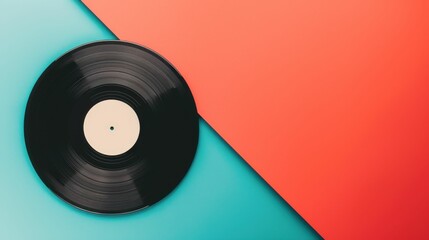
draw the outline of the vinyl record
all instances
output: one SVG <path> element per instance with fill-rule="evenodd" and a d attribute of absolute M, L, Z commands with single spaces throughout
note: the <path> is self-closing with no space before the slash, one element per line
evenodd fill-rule
<path fill-rule="evenodd" d="M 133 211 L 155 203 L 164 197 L 176 187 L 188 171 L 194 157 L 198 141 L 198 116 L 191 92 L 181 75 L 163 58 L 146 48 L 122 41 L 104 41 L 84 45 L 67 53 L 51 64 L 39 78 L 29 98 L 25 116 L 25 138 L 27 150 L 32 163 L 41 179 L 55 194 L 78 208 L 97 213 L 121 213 Z"/>

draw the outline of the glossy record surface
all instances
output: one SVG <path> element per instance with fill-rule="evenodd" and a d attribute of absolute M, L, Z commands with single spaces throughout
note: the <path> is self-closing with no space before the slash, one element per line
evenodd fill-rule
<path fill-rule="evenodd" d="M 52 63 L 38 80 L 30 96 L 26 111 L 25 124 L 26 145 L 34 167 L 46 185 L 62 198 L 80 208 L 101 213 L 120 213 L 132 211 L 155 203 L 168 194 L 181 180 L 187 171 L 193 159 L 198 141 L 198 117 L 192 95 L 182 77 L 164 60 L 149 50 L 133 44 L 117 41 L 105 41 L 85 45 L 71 51 Z M 91 107 L 100 102 L 109 99 L 119 100 L 129 105 L 137 113 L 141 127 L 139 137 L 135 145 L 127 152 L 114 156 L 103 155 L 90 147 L 83 133 L 84 118 Z"/>

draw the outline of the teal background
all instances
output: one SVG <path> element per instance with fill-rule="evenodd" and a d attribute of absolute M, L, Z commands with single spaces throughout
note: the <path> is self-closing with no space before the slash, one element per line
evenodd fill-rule
<path fill-rule="evenodd" d="M 0 2 L 0 128 L 0 240 L 11 239 L 130 239 L 316 239 L 320 238 L 315 231 L 246 164 L 202 119 L 200 123 L 200 140 L 195 159 L 189 172 L 179 186 L 167 197 L 153 206 L 130 214 L 111 216 L 92 214 L 77 209 L 58 198 L 43 184 L 33 169 L 25 148 L 23 133 L 23 121 L 25 108 L 28 96 L 36 80 L 48 65 L 65 52 L 80 45 L 93 41 L 107 39 L 115 39 L 114 35 L 101 23 L 78 1 L 65 0 L 19 1 L 10 0 Z"/>

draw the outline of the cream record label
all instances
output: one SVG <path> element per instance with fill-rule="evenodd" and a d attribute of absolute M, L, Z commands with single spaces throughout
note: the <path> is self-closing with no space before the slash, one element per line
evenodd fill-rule
<path fill-rule="evenodd" d="M 105 100 L 94 105 L 88 112 L 84 120 L 84 135 L 88 143 L 93 149 L 102 154 L 112 156 L 119 155 L 124 153 L 133 147 L 138 139 L 140 130 L 140 125 L 138 117 L 134 110 L 127 104 L 118 100 Z"/>

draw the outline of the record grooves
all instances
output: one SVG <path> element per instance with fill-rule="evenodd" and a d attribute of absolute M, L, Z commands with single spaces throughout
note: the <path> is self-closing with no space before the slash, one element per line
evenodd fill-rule
<path fill-rule="evenodd" d="M 78 208 L 97 213 L 123 213 L 133 211 L 153 204 L 163 198 L 177 186 L 188 170 L 194 157 L 198 141 L 198 115 L 193 97 L 184 79 L 166 60 L 146 48 L 122 41 L 104 41 L 84 45 L 67 53 L 51 64 L 40 77 L 32 91 L 27 106 L 25 117 L 25 138 L 27 150 L 32 163 L 43 182 L 57 195 Z M 138 117 L 138 138 L 128 151 L 115 155 L 105 154 L 94 149 L 86 137 L 83 126 L 88 112 L 98 104 L 108 100 L 113 100 L 131 108 Z M 122 130 L 131 127 L 130 122 L 125 122 L 113 134 L 119 134 Z M 124 117 L 111 112 L 109 116 L 116 118 Z M 110 119 L 101 118 L 102 124 Z M 110 132 L 115 128 L 111 125 Z"/>

